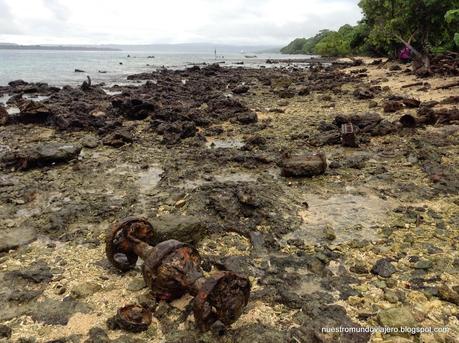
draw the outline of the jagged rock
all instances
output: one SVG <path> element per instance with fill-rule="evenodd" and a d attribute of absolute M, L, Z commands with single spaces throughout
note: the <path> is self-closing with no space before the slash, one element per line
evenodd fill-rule
<path fill-rule="evenodd" d="M 386 101 L 383 106 L 384 108 L 384 112 L 387 113 L 393 113 L 403 109 L 403 103 L 399 101 L 395 101 L 389 100 L 390 101 Z"/>
<path fill-rule="evenodd" d="M 134 120 L 142 120 L 146 118 L 155 111 L 159 108 L 158 105 L 139 99 L 129 99 L 124 101 L 122 100 L 112 100 L 112 106 L 114 110 L 117 114 L 125 116 L 127 118 Z"/>
<path fill-rule="evenodd" d="M 458 306 L 459 306 L 459 292 L 450 288 L 446 285 L 442 285 L 442 286 L 438 288 L 438 297 L 442 300 L 452 303 Z"/>
<path fill-rule="evenodd" d="M 117 148 L 129 143 L 132 143 L 134 139 L 132 134 L 127 129 L 121 128 L 112 133 L 107 136 L 102 140 L 103 144 Z"/>
<path fill-rule="evenodd" d="M 53 274 L 49 266 L 41 262 L 26 268 L 12 271 L 7 273 L 9 279 L 10 278 L 17 279 L 21 279 L 35 283 L 48 283 L 53 279 Z"/>
<path fill-rule="evenodd" d="M 9 115 L 6 109 L 0 104 L 0 126 L 6 125 L 8 123 L 9 119 Z"/>
<path fill-rule="evenodd" d="M 380 260 L 376 262 L 371 271 L 374 274 L 387 278 L 392 277 L 390 276 L 396 272 L 395 268 L 392 264 L 389 259 L 380 259 Z"/>
<path fill-rule="evenodd" d="M 402 102 L 406 107 L 411 108 L 418 108 L 420 106 L 421 102 L 422 101 L 412 98 L 404 98 L 402 101 Z"/>
<path fill-rule="evenodd" d="M 26 82 L 23 80 L 16 80 L 9 82 L 8 85 L 13 88 L 17 88 L 16 87 L 28 85 L 28 82 Z"/>
<path fill-rule="evenodd" d="M 374 98 L 374 94 L 371 90 L 367 89 L 357 88 L 353 93 L 354 97 L 361 100 L 368 99 L 372 99 Z"/>
<path fill-rule="evenodd" d="M 102 328 L 96 327 L 89 329 L 89 338 L 83 343 L 110 343 L 111 341 L 106 333 Z"/>
<path fill-rule="evenodd" d="M 178 122 L 169 123 L 165 122 L 158 125 L 155 129 L 157 133 L 163 135 L 163 143 L 171 145 L 172 144 L 177 144 L 180 140 L 191 137 L 195 137 L 197 130 L 195 123 L 191 121 L 176 121 Z"/>
<path fill-rule="evenodd" d="M 71 291 L 72 296 L 76 298 L 85 298 L 94 294 L 101 290 L 102 288 L 99 284 L 92 282 L 83 282 L 85 283 L 80 283 L 75 286 Z"/>
<path fill-rule="evenodd" d="M 249 113 L 242 113 L 238 115 L 237 115 L 236 119 L 239 123 L 244 124 L 248 124 L 255 123 L 258 121 L 258 117 L 256 113 L 252 112 L 247 112 Z"/>
<path fill-rule="evenodd" d="M 409 308 L 405 307 L 401 307 L 399 308 L 392 308 L 381 311 L 378 315 L 378 320 L 381 325 L 385 327 L 395 328 L 406 327 L 416 327 L 417 322 Z"/>
<path fill-rule="evenodd" d="M 207 231 L 205 220 L 201 218 L 190 216 L 167 215 L 156 218 L 150 220 L 154 228 L 156 233 L 154 245 L 163 241 L 173 239 L 187 243 L 194 243 L 199 242 Z"/>
<path fill-rule="evenodd" d="M 30 147 L 26 147 L 21 150 L 6 153 L 1 157 L 1 161 L 4 167 L 11 168 L 15 168 L 19 170 L 24 170 L 57 164 L 64 163 L 76 158 L 79 155 L 82 148 L 79 144 L 74 144 L 70 143 L 68 144 L 51 143 L 47 144 L 40 144 Z"/>
<path fill-rule="evenodd" d="M 23 102 L 19 105 L 20 113 L 14 117 L 14 122 L 25 123 L 44 123 L 48 121 L 52 116 L 51 110 L 44 104 L 40 102 L 36 102 L 31 100 Z"/>
<path fill-rule="evenodd" d="M 88 306 L 69 297 L 61 301 L 51 299 L 47 299 L 44 301 L 34 303 L 31 309 L 27 310 L 27 312 L 33 320 L 50 325 L 67 325 L 70 318 L 76 313 L 86 313 L 91 310 Z"/>
<path fill-rule="evenodd" d="M 240 85 L 236 87 L 231 91 L 235 94 L 243 94 L 247 93 L 250 89 L 250 87 L 246 85 Z"/>
<path fill-rule="evenodd" d="M 36 239 L 36 235 L 35 230 L 29 227 L 21 227 L 23 228 L 7 229 L 0 230 L 0 253 L 8 251 L 30 243 Z"/>
<path fill-rule="evenodd" d="M 0 339 L 4 338 L 9 339 L 11 337 L 12 333 L 12 329 L 6 325 L 0 324 Z"/>
<path fill-rule="evenodd" d="M 295 97 L 295 92 L 293 90 L 289 89 L 283 89 L 277 92 L 277 93 L 280 98 L 284 99 L 288 98 L 292 98 Z"/>

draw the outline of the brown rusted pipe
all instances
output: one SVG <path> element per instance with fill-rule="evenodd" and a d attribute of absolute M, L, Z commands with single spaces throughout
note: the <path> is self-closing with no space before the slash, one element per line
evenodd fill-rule
<path fill-rule="evenodd" d="M 106 240 L 106 251 L 108 259 L 114 266 L 124 271 L 131 269 L 135 266 L 138 257 L 144 260 L 142 271 L 144 279 L 155 297 L 160 300 L 172 301 L 181 297 L 187 293 L 195 296 L 193 303 L 193 311 L 197 326 L 202 331 L 208 331 L 214 323 L 218 321 L 228 326 L 235 322 L 241 315 L 249 299 L 251 286 L 249 280 L 244 276 L 231 272 L 222 272 L 212 273 L 209 277 L 205 277 L 201 265 L 201 258 L 196 249 L 189 245 L 175 240 L 168 240 L 153 246 L 148 243 L 153 241 L 154 236 L 153 227 L 145 219 L 128 218 L 112 226 Z"/>

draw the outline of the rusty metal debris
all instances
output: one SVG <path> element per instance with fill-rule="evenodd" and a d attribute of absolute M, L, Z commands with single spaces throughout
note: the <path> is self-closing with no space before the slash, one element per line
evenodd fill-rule
<path fill-rule="evenodd" d="M 123 330 L 136 333 L 146 331 L 152 322 L 152 316 L 151 312 L 138 305 L 128 305 L 119 309 L 114 319 L 115 326 Z"/>
<path fill-rule="evenodd" d="M 145 219 L 129 217 L 112 226 L 106 240 L 106 253 L 109 260 L 114 266 L 122 271 L 130 270 L 135 266 L 139 257 L 144 261 L 142 269 L 144 280 L 151 290 L 153 295 L 159 300 L 171 301 L 179 298 L 188 293 L 194 296 L 193 311 L 197 327 L 204 332 L 210 330 L 213 324 L 220 322 L 227 327 L 235 322 L 241 315 L 249 300 L 251 284 L 246 277 L 232 272 L 216 272 L 205 278 L 201 265 L 201 258 L 196 249 L 189 245 L 175 240 L 164 241 L 154 246 L 150 245 L 154 237 L 153 227 Z"/>
<path fill-rule="evenodd" d="M 341 135 L 342 145 L 346 147 L 358 147 L 357 139 L 354 127 L 355 126 L 351 123 L 346 123 L 341 125 Z"/>

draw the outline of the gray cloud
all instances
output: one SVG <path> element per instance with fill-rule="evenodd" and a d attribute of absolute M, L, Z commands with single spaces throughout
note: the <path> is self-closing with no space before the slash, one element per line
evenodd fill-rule
<path fill-rule="evenodd" d="M 58 0 L 42 0 L 44 4 L 54 15 L 56 19 L 63 21 L 67 20 L 70 14 L 70 13 L 69 9 Z"/>
<path fill-rule="evenodd" d="M 17 34 L 21 33 L 18 27 L 14 21 L 10 8 L 6 2 L 5 0 L 0 0 L 0 34 Z"/>
<path fill-rule="evenodd" d="M 19 43 L 41 43 L 48 42 L 71 43 L 121 43 L 128 44 L 207 42 L 243 44 L 285 44 L 294 38 L 312 36 L 322 29 L 336 29 L 340 26 L 347 23 L 353 24 L 362 17 L 357 5 L 358 0 L 235 0 L 227 1 L 203 0 L 137 0 L 129 2 L 122 0 L 27 0 L 27 3 L 15 0 L 0 0 L 0 41 L 10 38 L 14 34 Z"/>

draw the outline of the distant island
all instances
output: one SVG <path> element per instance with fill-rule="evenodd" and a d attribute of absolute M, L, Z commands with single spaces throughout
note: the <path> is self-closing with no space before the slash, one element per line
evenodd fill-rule
<path fill-rule="evenodd" d="M 105 47 L 79 46 L 73 46 L 51 45 L 22 45 L 6 43 L 0 43 L 0 50 L 44 50 L 67 51 L 121 51 L 120 49 Z"/>

